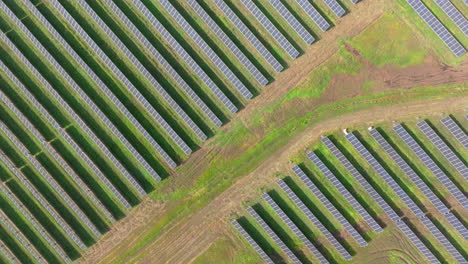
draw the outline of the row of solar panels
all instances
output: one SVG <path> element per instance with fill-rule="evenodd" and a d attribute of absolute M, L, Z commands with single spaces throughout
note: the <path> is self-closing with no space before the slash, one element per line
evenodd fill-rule
<path fill-rule="evenodd" d="M 447 232 L 447 227 L 441 228 L 433 222 L 439 215 L 427 216 L 426 209 L 420 208 L 421 200 L 416 201 L 410 194 L 398 184 L 382 164 L 353 133 L 347 133 L 346 138 L 363 159 L 369 164 L 372 169 L 390 188 L 422 223 L 425 227 L 458 263 L 466 263 L 465 251 L 453 244 L 451 234 Z M 426 239 L 422 239 L 401 219 L 405 215 L 400 216 L 374 188 L 370 183 L 356 168 L 336 145 L 329 138 L 323 137 L 322 142 L 341 164 L 359 183 L 370 195 L 397 226 L 431 263 L 440 263 L 439 259 L 429 250 Z M 410 179 L 434 206 L 454 229 L 467 241 L 468 230 L 452 211 L 442 201 L 433 191 L 389 142 L 377 129 L 370 129 L 369 133 L 372 137 L 384 151 Z M 333 173 L 313 151 L 306 155 L 321 173 L 326 177 L 373 230 L 380 233 L 383 229 L 381 225 L 367 212 L 354 195 Z M 352 236 L 360 246 L 367 246 L 366 241 L 313 182 L 299 166 L 295 166 L 291 169 L 311 191 L 324 206 Z M 281 188 L 291 200 L 327 238 L 344 259 L 351 260 L 351 255 L 336 239 L 284 181 L 280 179 L 279 184 Z M 320 248 L 304 234 L 305 231 L 298 228 L 292 219 L 288 216 L 289 212 L 282 209 L 269 194 L 265 192 L 263 196 L 266 201 L 295 235 L 304 243 L 321 263 L 329 263 L 321 252 Z M 297 254 L 280 239 L 281 234 L 275 232 L 253 208 L 249 208 L 248 211 L 272 239 L 285 253 L 288 258 L 295 263 L 301 263 Z M 416 124 L 423 134 L 436 146 L 442 142 L 446 148 L 437 148 L 442 153 L 452 153 L 456 158 L 460 159 L 425 120 Z M 412 137 L 401 124 L 394 128 L 395 132 L 415 155 L 418 156 L 414 147 L 410 141 Z M 451 124 L 448 129 L 460 137 L 467 136 L 462 128 L 449 116 L 441 120 L 443 124 Z M 255 248 L 266 262 L 273 263 L 267 253 L 243 230 L 242 234 L 247 237 Z M 452 164 L 462 176 L 467 177 L 465 172 L 452 163 Z M 235 222 L 238 229 L 242 228 L 239 223 Z M 448 159 L 454 157 L 443 155 Z M 429 166 L 421 160 L 422 164 Z"/>

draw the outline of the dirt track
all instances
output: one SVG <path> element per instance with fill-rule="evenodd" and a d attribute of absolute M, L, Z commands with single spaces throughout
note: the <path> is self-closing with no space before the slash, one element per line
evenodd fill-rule
<path fill-rule="evenodd" d="M 431 100 L 387 107 L 381 107 L 342 116 L 316 124 L 299 135 L 262 163 L 255 171 L 244 177 L 212 201 L 205 207 L 194 214 L 173 226 L 145 248 L 139 255 L 150 256 L 137 260 L 142 263 L 188 263 L 209 247 L 229 225 L 225 223 L 226 216 L 239 207 L 241 201 L 258 195 L 257 188 L 271 183 L 276 179 L 270 176 L 275 172 L 287 170 L 290 166 L 288 158 L 328 131 L 333 131 L 345 124 L 348 126 L 373 120 L 374 123 L 422 115 L 429 115 L 436 112 L 458 111 L 468 104 L 468 98 L 453 98 L 446 100 Z M 385 10 L 384 0 L 365 1 L 344 18 L 340 25 L 323 36 L 325 37 L 312 46 L 309 51 L 291 64 L 288 70 L 278 75 L 277 80 L 269 86 L 235 118 L 241 120 L 248 119 L 251 112 L 270 104 L 300 82 L 311 70 L 327 60 L 338 50 L 336 38 L 356 35 L 380 17 Z M 412 69 L 376 68 L 365 61 L 361 61 L 371 69 L 364 75 L 335 77 L 330 85 L 339 87 L 341 82 L 361 83 L 372 75 L 381 82 L 378 90 L 385 91 L 395 88 L 463 83 L 468 81 L 468 64 L 452 67 L 442 64 L 430 56 L 425 63 Z M 114 252 L 127 249 L 145 235 L 147 230 L 156 224 L 160 216 L 164 214 L 166 205 L 156 203 L 148 198 L 133 211 L 130 215 L 120 222 L 94 246 L 86 252 L 80 263 L 97 263 Z M 194 164 L 194 170 L 201 171 L 206 165 L 205 159 L 212 152 L 220 151 L 205 146 L 186 161 Z M 326 91 L 323 103 L 329 103 L 342 98 L 339 90 L 330 89 Z M 175 181 L 184 181 L 183 175 L 179 175 Z M 128 263 L 138 259 L 127 259 Z M 362 60 L 357 52 L 355 56 Z M 228 124 L 224 129 L 230 129 Z M 113 259 L 106 259 L 107 263 Z"/>

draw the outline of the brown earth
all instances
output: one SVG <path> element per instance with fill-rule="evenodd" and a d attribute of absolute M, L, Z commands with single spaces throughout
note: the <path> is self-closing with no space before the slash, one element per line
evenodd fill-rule
<path fill-rule="evenodd" d="M 306 147 L 324 133 L 355 124 L 376 123 L 422 115 L 429 115 L 439 112 L 459 111 L 468 105 L 467 97 L 437 100 L 437 99 L 390 106 L 380 107 L 341 116 L 318 123 L 298 135 L 285 146 L 272 155 L 250 174 L 242 178 L 203 208 L 175 224 L 139 252 L 139 256 L 147 256 L 141 259 L 127 259 L 126 262 L 157 263 L 188 263 L 208 248 L 229 226 L 226 222 L 226 217 L 240 207 L 240 202 L 258 195 L 258 188 L 272 183 L 277 179 L 271 176 L 276 172 L 289 170 L 288 158 Z M 455 67 L 446 65 L 440 62 L 433 56 L 428 56 L 422 65 L 402 69 L 395 67 L 375 67 L 364 59 L 354 48 L 347 43 L 346 48 L 354 54 L 368 69 L 355 76 L 343 75 L 334 76 L 323 97 L 310 105 L 299 107 L 301 112 L 342 99 L 358 96 L 362 94 L 360 88 L 364 82 L 370 79 L 378 81 L 378 91 L 387 91 L 392 89 L 431 86 L 439 84 L 459 84 L 468 82 L 468 62 Z M 262 93 L 249 104 L 235 118 L 247 124 L 251 113 L 269 105 L 281 97 L 291 88 L 297 86 L 312 69 L 322 64 L 339 49 L 335 39 L 357 35 L 381 16 L 385 10 L 384 0 L 375 0 L 363 2 L 341 21 L 339 26 L 327 33 L 302 56 L 292 62 L 289 69 L 279 74 L 275 82 L 264 89 Z M 79 262 L 86 263 L 113 262 L 109 257 L 120 251 L 125 252 L 146 235 L 146 232 L 156 225 L 168 210 L 168 205 L 147 198 L 124 219 L 115 224 L 111 231 L 101 238 L 99 242 L 87 251 Z M 213 158 L 228 150 L 214 146 L 207 146 L 210 141 L 184 163 L 190 164 L 191 172 L 187 175 L 179 173 L 168 188 L 176 188 L 181 185 L 188 185 L 193 183 L 194 176 L 200 174 Z M 356 89 L 344 92 L 339 88 L 348 83 L 355 84 Z M 414 260 L 414 256 L 405 253 L 407 258 Z M 381 258 L 376 252 L 375 259 Z M 403 263 L 408 261 L 401 256 Z M 222 129 L 229 129 L 229 124 Z"/>

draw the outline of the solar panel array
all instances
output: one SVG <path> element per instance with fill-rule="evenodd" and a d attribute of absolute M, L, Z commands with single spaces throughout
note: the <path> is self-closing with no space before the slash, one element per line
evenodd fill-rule
<path fill-rule="evenodd" d="M 131 208 L 131 206 L 128 202 L 122 195 L 114 186 L 104 175 L 102 172 L 91 160 L 83 151 L 65 129 L 62 129 L 58 123 L 47 111 L 13 74 L 3 63 L 4 62 L 0 61 L 0 67 L 6 74 L 9 78 L 23 93 L 29 100 L 30 105 L 36 106 L 34 107 L 40 111 L 40 112 L 59 133 L 66 141 L 85 162 L 102 181 L 122 203 L 126 208 Z M 94 142 L 99 145 L 99 140 L 95 140 Z"/>
<path fill-rule="evenodd" d="M 292 169 L 295 173 L 306 185 L 314 194 L 320 201 L 344 227 L 347 232 L 351 234 L 351 235 L 357 242 L 361 246 L 367 246 L 367 242 L 365 240 L 361 235 L 349 222 L 336 208 L 320 190 L 308 177 L 298 166 L 294 166 Z"/>
<path fill-rule="evenodd" d="M 329 263 L 328 261 L 322 254 L 311 242 L 304 234 L 285 213 L 271 197 L 268 193 L 263 193 L 263 197 L 268 204 L 269 204 L 282 220 L 295 234 L 307 247 L 321 263 Z"/>
<path fill-rule="evenodd" d="M 312 44 L 315 40 L 315 39 L 307 30 L 296 18 L 287 8 L 280 0 L 269 0 L 270 3 L 287 22 L 296 32 L 308 45 Z"/>
<path fill-rule="evenodd" d="M 281 188 L 287 195 L 296 205 L 307 217 L 320 231 L 335 248 L 340 254 L 344 259 L 349 260 L 353 257 L 350 254 L 336 238 L 332 234 L 320 221 L 313 213 L 298 197 L 283 180 L 279 180 L 278 183 Z"/>
<path fill-rule="evenodd" d="M 289 258 L 294 262 L 292 263 L 298 263 L 298 264 L 302 263 L 287 246 L 271 228 L 262 218 L 251 206 L 247 210 L 256 221 L 266 232 L 280 248 L 284 252 L 286 253 Z"/>
<path fill-rule="evenodd" d="M 260 85 L 264 86 L 268 84 L 268 80 L 266 78 L 253 64 L 243 53 L 237 46 L 216 23 L 200 5 L 194 0 L 191 0 L 187 2 L 196 12 L 199 16 L 204 22 L 218 37 L 224 44 L 238 59 L 242 64 L 259 83 Z"/>
<path fill-rule="evenodd" d="M 336 16 L 341 17 L 345 15 L 346 13 L 345 9 L 335 0 L 323 0 L 328 7 L 333 11 Z"/>
<path fill-rule="evenodd" d="M 440 262 L 419 238 L 408 226 L 403 220 L 400 220 L 396 222 L 396 223 L 401 232 L 406 235 L 409 239 L 418 249 L 429 261 L 429 263 L 440 263 Z"/>
<path fill-rule="evenodd" d="M 13 226 L 13 221 L 10 221 L 0 210 L 0 221 L 1 225 L 5 226 L 8 231 L 19 241 L 23 248 L 27 250 L 28 254 L 30 254 L 34 259 L 36 261 L 39 263 L 45 263 L 47 262 L 43 259 L 25 236 Z"/>
<path fill-rule="evenodd" d="M 167 11 L 181 27 L 191 38 L 199 47 L 211 60 L 218 68 L 245 98 L 250 99 L 254 96 L 253 95 L 238 78 L 218 56 L 212 49 L 190 25 L 174 7 L 169 1 L 165 0 L 160 0 L 160 2 Z"/>
<path fill-rule="evenodd" d="M 363 218 L 366 222 L 374 231 L 378 232 L 382 232 L 384 230 L 380 226 L 372 217 L 366 210 L 356 199 L 345 187 L 331 171 L 327 167 L 314 152 L 309 152 L 307 155 L 308 157 L 322 173 L 324 175 L 325 175 L 336 188 L 338 191 L 351 205 Z"/>
<path fill-rule="evenodd" d="M 331 27 L 330 25 L 325 19 L 317 10 L 308 0 L 295 0 L 312 19 L 321 30 L 325 32 L 327 30 Z"/>
<path fill-rule="evenodd" d="M 11 262 L 13 264 L 19 263 L 19 262 L 13 254 L 1 240 L 0 241 L 0 253 L 5 257 L 7 261 Z"/>
<path fill-rule="evenodd" d="M 233 221 L 232 222 L 233 226 L 235 227 L 248 242 L 254 249 L 262 258 L 267 264 L 274 264 L 274 263 L 271 259 L 257 243 L 245 230 L 238 222 L 239 221 L 235 220 Z"/>
<path fill-rule="evenodd" d="M 398 125 L 394 127 L 395 131 L 408 146 L 418 157 L 424 164 L 439 180 L 462 205 L 466 209 L 468 209 L 468 200 L 463 193 L 448 177 L 434 161 L 422 148 L 406 130 L 402 125 Z"/>
<path fill-rule="evenodd" d="M 270 34 L 279 44 L 286 52 L 289 56 L 293 58 L 297 58 L 300 54 L 299 52 L 286 38 L 262 12 L 256 5 L 252 0 L 242 0 L 243 5 L 247 8 L 250 12 Z"/>
<path fill-rule="evenodd" d="M 42 145 L 55 159 L 60 165 L 73 179 L 78 186 L 85 191 L 88 196 L 101 210 L 111 220 L 116 221 L 104 205 L 98 200 L 94 194 L 86 184 L 76 174 L 68 165 L 63 159 L 51 146 L 33 125 L 29 121 L 23 114 L 9 99 L 9 98 L 4 95 L 2 91 L 0 91 L 0 98 L 2 102 L 6 104 L 9 108 L 21 122 L 39 141 Z"/>
<path fill-rule="evenodd" d="M 398 184 L 383 167 L 370 152 L 366 148 L 353 133 L 347 133 L 346 138 L 366 161 L 375 171 L 387 184 L 407 206 L 417 217 L 421 217 L 425 215 L 425 214 L 419 207 Z"/>
<path fill-rule="evenodd" d="M 458 9 L 448 0 L 434 0 L 434 1 L 447 15 L 463 32 L 466 35 L 468 35 L 468 21 Z"/>
<path fill-rule="evenodd" d="M 459 125 L 449 116 L 445 117 L 446 118 L 441 119 L 442 124 L 444 124 L 444 125 L 464 148 L 468 150 L 468 137 L 467 135 Z"/>
<path fill-rule="evenodd" d="M 171 97 L 160 85 L 139 61 L 102 20 L 85 1 L 78 0 L 80 4 L 88 14 L 121 50 L 138 69 L 158 92 L 190 127 L 202 140 L 206 140 L 206 136 L 200 129 Z M 158 112 L 145 98 L 131 83 L 122 72 L 119 71 L 115 65 L 111 69 L 118 75 L 120 79 L 146 110 L 158 123 L 179 147 L 187 154 L 191 154 L 193 152 L 189 147 L 180 137 L 168 123 Z M 142 133 L 145 137 L 152 145 L 171 166 L 175 167 L 174 161 L 169 156 L 155 140 L 147 133 Z M 103 60 L 107 57 L 105 61 L 108 65 L 113 65 L 108 57 L 103 55 L 102 51 L 98 50 L 97 45 L 92 46 Z M 88 42 L 91 42 L 89 37 L 82 39 L 88 39 Z M 118 102 L 116 97 L 111 97 L 116 99 L 114 103 Z M 107 96 L 112 96 L 110 91 Z M 123 108 L 124 108 L 122 104 L 118 104 Z M 133 117 L 132 121 L 137 121 Z"/>
<path fill-rule="evenodd" d="M 18 211 L 28 220 L 47 242 L 59 255 L 65 262 L 70 263 L 71 261 L 69 257 L 65 253 L 62 248 L 59 247 L 57 243 L 49 234 L 39 223 L 33 215 L 28 211 L 24 207 L 24 206 L 10 190 L 6 188 L 0 183 L 0 189 L 1 193 L 5 195 L 12 204 L 14 204 L 16 211 Z"/>
<path fill-rule="evenodd" d="M 468 168 L 453 151 L 442 139 L 429 125 L 426 121 L 422 121 L 417 124 L 419 128 L 426 136 L 436 147 L 453 166 L 465 179 L 468 179 Z"/>
<path fill-rule="evenodd" d="M 447 29 L 439 20 L 426 6 L 421 0 L 406 0 L 409 4 L 418 14 L 431 28 L 442 40 L 456 56 L 461 56 L 466 53 L 466 50 L 460 43 Z"/>
<path fill-rule="evenodd" d="M 165 40 L 173 49 L 194 72 L 207 86 L 213 93 L 223 104 L 232 114 L 238 111 L 238 109 L 232 102 L 219 88 L 213 81 L 188 53 L 156 18 L 146 7 L 142 1 L 132 0 L 133 3 L 143 15 L 152 25 L 160 34 Z"/>
<path fill-rule="evenodd" d="M 120 140 L 140 162 L 146 168 L 151 168 L 150 166 L 113 124 L 84 92 L 61 66 L 35 37 L 13 14 L 5 5 L 3 2 L 0 2 L 0 7 L 15 21 L 17 21 L 17 25 L 28 38 L 47 60 L 60 74 L 66 81 L 66 83 L 70 86 L 80 95 L 77 99 L 81 98 L 82 101 L 86 102 L 93 111 Z M 59 100 L 63 109 L 68 111 L 72 117 L 76 120 L 78 115 L 74 113 L 65 101 L 61 97 L 40 74 L 21 53 L 8 39 L 4 34 L 1 34 L 2 39 L 15 54 L 20 58 L 23 63 L 27 64 L 29 70 L 33 72 L 36 77 L 40 79 L 44 86 L 48 88 L 49 93 Z M 123 174 L 127 179 L 137 190 L 141 194 L 145 194 L 144 190 L 128 172 L 121 167 L 119 168 L 123 173 Z M 116 163 L 117 166 L 120 163 Z"/>
<path fill-rule="evenodd" d="M 421 178 L 398 153 L 385 139 L 375 128 L 370 131 L 370 135 L 377 141 L 380 146 L 392 159 L 397 165 L 411 180 L 422 192 L 434 206 L 463 237 L 468 241 L 468 231 L 459 220 L 451 213 L 449 208 L 444 204 Z"/>
<path fill-rule="evenodd" d="M 243 35 L 262 56 L 274 69 L 277 72 L 281 72 L 284 68 L 278 61 L 264 45 L 260 41 L 244 23 L 240 19 L 223 0 L 213 0 L 221 10 Z"/>

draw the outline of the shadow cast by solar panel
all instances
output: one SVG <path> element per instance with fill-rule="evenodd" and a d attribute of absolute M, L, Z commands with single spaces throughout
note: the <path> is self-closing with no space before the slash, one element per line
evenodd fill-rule
<path fill-rule="evenodd" d="M 299 212 L 293 209 L 283 198 L 277 190 L 273 190 L 268 193 L 271 197 L 285 213 L 298 228 L 315 247 L 324 255 L 326 259 L 330 261 L 330 263 L 339 263 L 334 258 L 328 247 L 326 247 L 316 239 L 321 235 L 316 232 L 312 232 L 308 225 L 300 218 L 298 214 Z"/>
<path fill-rule="evenodd" d="M 350 162 L 356 169 L 373 188 L 381 195 L 382 190 L 379 188 L 375 188 L 375 184 L 373 184 L 373 181 L 369 181 L 369 178 L 366 172 L 363 168 L 357 161 L 354 157 L 342 144 L 338 142 L 334 136 L 328 136 L 328 137 Z M 381 217 L 376 217 L 378 218 L 374 218 L 379 224 L 383 228 L 387 226 L 387 224 L 383 221 Z M 370 194 L 366 192 L 366 196 L 370 197 Z"/>
<path fill-rule="evenodd" d="M 283 2 L 283 3 L 287 8 L 299 22 L 307 31 L 307 32 L 313 36 L 315 40 L 314 41 L 311 45 L 320 40 L 320 37 L 315 32 L 312 27 L 307 24 L 297 11 L 293 8 L 292 8 L 290 3 L 286 1 Z"/>
<path fill-rule="evenodd" d="M 332 162 L 329 161 L 323 153 L 319 150 L 315 150 L 314 152 L 325 165 L 333 174 L 340 182 L 363 207 L 367 209 L 366 211 L 372 216 L 372 218 L 376 219 L 376 213 L 365 199 L 360 195 L 358 193 L 351 183 L 342 175 Z M 339 202 L 335 205 L 340 211 L 345 213 L 347 219 L 352 219 L 352 226 L 357 229 L 357 230 L 364 238 L 368 243 L 371 239 L 369 233 L 365 231 L 362 227 L 365 223 L 358 224 L 346 208 L 344 208 Z M 326 196 L 332 198 L 335 196 L 330 192 L 329 192 L 328 188 L 324 188 L 320 189 L 325 191 L 323 192 L 329 195 Z M 321 184 L 319 185 L 323 185 L 319 180 L 315 181 Z"/>
<path fill-rule="evenodd" d="M 466 255 L 467 250 L 463 242 L 467 242 L 462 239 L 458 239 L 451 235 L 450 236 L 449 230 L 452 228 L 447 228 L 447 225 L 439 220 L 440 218 L 429 214 L 428 218 L 430 218 L 432 223 L 434 224 L 447 239 L 458 251 L 459 252 Z M 456 211 L 452 211 L 452 213 L 458 217 L 456 218 L 463 219 Z M 466 223 L 464 226 L 465 226 L 466 229 Z"/>
<path fill-rule="evenodd" d="M 424 140 L 421 140 L 418 136 L 418 135 L 413 132 L 408 126 L 403 123 L 404 124 L 401 124 L 414 139 L 434 162 L 441 170 L 454 184 L 459 190 L 464 190 L 464 186 L 457 180 L 457 177 L 454 177 L 454 175 L 446 169 L 442 162 L 434 156 L 432 152 L 424 145 L 427 144 L 431 144 L 428 142 L 424 143 Z"/>
<path fill-rule="evenodd" d="M 257 204 L 251 207 L 255 208 L 254 209 L 278 236 L 286 245 L 293 253 L 296 257 L 300 259 L 303 263 L 307 264 L 311 264 L 310 260 L 308 260 L 306 255 L 302 251 L 298 250 L 293 238 L 290 236 L 293 234 L 292 231 L 286 231 L 277 221 L 281 222 L 282 221 L 278 215 L 274 216 L 279 220 L 275 220 L 273 216 L 270 212 L 265 209 L 263 204 Z M 271 207 L 270 210 L 274 210 Z"/>
<path fill-rule="evenodd" d="M 34 260 L 30 258 L 26 252 L 19 246 L 19 243 L 15 243 L 17 242 L 12 238 L 13 234 L 9 235 L 11 234 L 5 230 L 7 229 L 0 224 L 0 237 L 2 237 L 2 240 L 9 249 L 11 250 L 21 263 L 34 263 Z"/>
<path fill-rule="evenodd" d="M 416 228 L 412 221 L 410 221 L 406 217 L 402 219 L 408 226 L 424 244 L 434 255 L 435 257 L 443 263 L 449 263 L 443 256 L 433 243 L 432 243 L 427 239 L 427 235 L 422 233 L 418 230 Z"/>
<path fill-rule="evenodd" d="M 250 21 L 246 19 L 244 15 L 238 8 L 238 7 L 229 1 L 225 1 L 225 2 L 231 9 L 236 15 L 252 32 L 266 48 L 269 52 L 270 51 L 275 58 L 284 68 L 283 71 L 287 70 L 289 67 L 288 62 L 287 64 L 287 59 L 283 58 L 271 44 L 260 34 L 256 28 Z M 279 50 L 280 49 L 282 48 L 278 46 Z M 240 0 L 239 3 L 241 5 Z"/>
<path fill-rule="evenodd" d="M 342 17 L 343 17 L 350 13 L 350 9 L 347 7 L 348 6 L 344 4 L 343 0 L 336 0 L 336 1 L 345 11 L 345 12 Z"/>
<path fill-rule="evenodd" d="M 286 263 L 286 262 L 281 256 L 271 245 L 269 241 L 259 232 L 255 226 L 250 223 L 250 221 L 256 221 L 247 219 L 247 217 L 241 217 L 237 220 L 239 223 L 259 246 L 263 249 L 268 256 L 276 263 Z"/>

